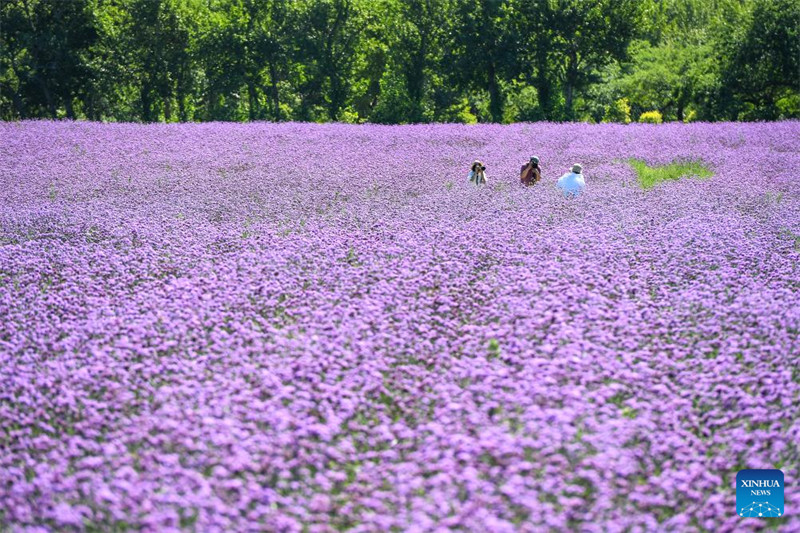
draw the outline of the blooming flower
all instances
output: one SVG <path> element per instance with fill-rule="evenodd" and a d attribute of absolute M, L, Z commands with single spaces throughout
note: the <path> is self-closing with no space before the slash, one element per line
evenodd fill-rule
<path fill-rule="evenodd" d="M 0 526 L 25 532 L 52 528 L 317 531 L 438 530 L 453 528 L 487 531 L 595 530 L 758 529 L 762 523 L 736 519 L 733 484 L 737 468 L 783 468 L 788 509 L 798 508 L 798 423 L 800 203 L 794 176 L 800 150 L 800 123 L 750 124 L 586 125 L 488 126 L 369 126 L 293 124 L 136 125 L 38 122 L 0 123 Z M 633 156 L 655 165 L 686 158 L 701 159 L 715 172 L 711 180 L 684 179 L 641 190 L 625 160 Z M 566 202 L 553 187 L 557 175 L 577 159 L 587 168 L 588 193 Z M 517 188 L 519 163 L 534 149 L 540 156 L 545 176 L 534 188 Z M 463 182 L 464 165 L 476 157 L 491 163 L 493 181 L 479 190 Z M 800 530 L 800 515 L 787 513 L 780 527 Z M 396 162 L 415 162 L 411 175 Z"/>

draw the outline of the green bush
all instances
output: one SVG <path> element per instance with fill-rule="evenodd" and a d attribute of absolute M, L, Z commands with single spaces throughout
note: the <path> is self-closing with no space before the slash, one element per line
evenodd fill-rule
<path fill-rule="evenodd" d="M 358 113 L 353 110 L 353 109 L 348 107 L 348 108 L 341 110 L 339 114 L 339 121 L 346 123 L 357 124 L 361 122 L 359 118 Z"/>
<path fill-rule="evenodd" d="M 627 98 L 620 98 L 608 107 L 603 118 L 603 122 L 614 122 L 627 124 L 631 122 L 631 115 L 630 117 L 631 108 Z"/>
<path fill-rule="evenodd" d="M 790 94 L 782 98 L 781 98 L 776 101 L 776 107 L 779 113 L 779 118 L 783 119 L 800 117 L 800 94 Z"/>
<path fill-rule="evenodd" d="M 462 98 L 451 105 L 441 113 L 437 120 L 441 122 L 449 122 L 469 124 L 474 124 L 478 122 L 478 117 L 470 111 L 470 104 L 467 98 Z"/>
<path fill-rule="evenodd" d="M 638 121 L 642 123 L 661 124 L 663 121 L 663 117 L 661 113 L 656 110 L 648 111 L 641 114 Z"/>
<path fill-rule="evenodd" d="M 413 121 L 413 106 L 403 86 L 403 81 L 399 75 L 391 72 L 385 73 L 380 82 L 381 90 L 380 98 L 377 105 L 372 111 L 369 117 L 369 122 L 391 124 L 403 124 Z"/>
<path fill-rule="evenodd" d="M 459 112 L 456 116 L 456 122 L 467 124 L 476 124 L 478 121 L 477 116 L 471 113 L 469 109 L 464 109 Z"/>
<path fill-rule="evenodd" d="M 492 122 L 492 117 L 490 109 L 490 101 L 488 91 L 475 91 L 467 94 L 468 110 L 470 114 L 476 117 L 476 122 L 487 123 Z"/>
<path fill-rule="evenodd" d="M 535 88 L 530 86 L 513 86 L 508 97 L 508 102 L 506 108 L 506 113 L 505 122 L 530 122 L 544 120 L 544 116 L 539 105 L 537 92 Z"/>

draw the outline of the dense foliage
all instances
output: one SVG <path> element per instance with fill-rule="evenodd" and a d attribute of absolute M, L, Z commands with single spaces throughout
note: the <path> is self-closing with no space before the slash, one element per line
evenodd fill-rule
<path fill-rule="evenodd" d="M 397 123 L 420 122 L 507 122 L 540 120 L 637 121 L 643 112 L 658 111 L 666 121 L 780 119 L 800 116 L 800 0 L 142 0 L 4 0 L 0 5 L 0 118 L 11 119 L 39 117 L 123 121 L 293 120 Z"/>
<path fill-rule="evenodd" d="M 0 530 L 23 531 L 309 531 L 723 531 L 800 530 L 800 270 L 800 197 L 797 186 L 800 122 L 725 124 L 351 126 L 346 124 L 113 124 L 39 121 L 0 124 Z M 787 516 L 769 521 L 736 517 L 734 484 L 737 470 L 748 467 L 784 470 Z M 715 175 L 639 187 L 629 157 L 659 168 L 676 161 L 702 161 Z M 570 202 L 555 192 L 554 181 L 576 160 L 584 164 L 588 193 Z M 528 189 L 518 186 L 519 166 L 532 152 L 540 155 L 544 181 Z M 477 157 L 487 162 L 490 185 L 478 189 L 467 183 L 467 164 Z"/>

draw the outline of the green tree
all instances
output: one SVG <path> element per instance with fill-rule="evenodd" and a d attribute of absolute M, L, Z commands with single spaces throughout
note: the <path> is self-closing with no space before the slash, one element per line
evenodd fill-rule
<path fill-rule="evenodd" d="M 304 119 L 319 118 L 314 111 L 314 106 L 323 106 L 326 110 L 328 120 L 336 120 L 348 101 L 353 71 L 356 61 L 355 52 L 358 47 L 362 32 L 366 28 L 368 20 L 364 6 L 355 0 L 308 0 L 302 5 L 300 13 L 299 36 L 295 41 L 297 58 L 303 66 L 299 90 L 302 101 L 299 118 Z"/>
<path fill-rule="evenodd" d="M 618 95 L 624 95 L 631 103 L 633 115 L 637 116 L 646 110 L 659 110 L 667 120 L 684 120 L 688 109 L 701 110 L 702 118 L 707 118 L 707 110 L 710 106 L 709 102 L 717 88 L 717 81 L 719 74 L 718 60 L 711 44 L 695 44 L 689 45 L 679 42 L 666 42 L 659 46 L 655 47 L 646 42 L 640 42 L 633 48 L 631 64 L 625 69 L 629 72 L 611 84 L 616 86 Z"/>
<path fill-rule="evenodd" d="M 296 25 L 297 19 L 292 11 L 291 4 L 288 0 L 272 0 L 263 11 L 263 16 L 260 20 L 258 47 L 261 62 L 266 66 L 269 77 L 269 95 L 271 102 L 271 119 L 276 120 L 284 119 L 280 104 L 281 100 L 279 86 L 281 82 L 288 79 L 291 66 L 291 46 L 288 37 L 297 34 L 298 30 Z"/>
<path fill-rule="evenodd" d="M 640 36 L 655 46 L 667 41 L 701 42 L 706 40 L 709 28 L 719 25 L 723 13 L 732 9 L 741 8 L 743 4 L 751 3 L 751 0 L 641 0 L 642 16 L 640 23 L 641 32 Z"/>
<path fill-rule="evenodd" d="M 26 22 L 21 4 L 12 2 L 0 3 L 0 26 L 3 30 L 0 34 L 0 103 L 3 107 L 2 119 L 27 118 L 29 103 L 24 101 L 25 84 L 30 74 L 30 66 L 26 60 L 27 46 L 29 39 L 27 32 L 30 26 Z M 11 99 L 8 103 L 9 94 Z"/>
<path fill-rule="evenodd" d="M 75 0 L 67 2 L 55 2 L 36 0 L 5 0 L 0 8 L 0 23 L 2 39 L 2 53 L 3 87 L 12 86 L 12 99 L 18 116 L 45 114 L 57 119 L 59 110 L 63 108 L 67 118 L 76 118 L 74 103 L 90 80 L 92 73 L 87 67 L 87 53 L 97 38 L 93 14 L 88 0 Z"/>
<path fill-rule="evenodd" d="M 774 119 L 800 116 L 800 33 L 800 3 L 796 0 L 756 0 L 750 20 L 745 19 L 741 25 L 744 31 L 734 31 L 723 39 L 722 49 L 728 51 L 728 59 L 722 81 L 724 90 L 729 97 L 730 119 Z M 785 105 L 782 114 L 781 103 L 790 102 L 790 108 Z"/>
<path fill-rule="evenodd" d="M 220 0 L 210 4 L 210 16 L 208 26 L 203 29 L 199 42 L 200 54 L 204 80 L 201 107 L 202 116 L 206 120 L 240 120 L 257 118 L 258 114 L 256 83 L 252 71 L 255 60 L 255 9 L 253 3 L 242 0 Z M 246 99 L 242 100 L 241 95 L 246 93 Z"/>
<path fill-rule="evenodd" d="M 552 46 L 551 67 L 555 69 L 563 90 L 565 105 L 564 118 L 571 121 L 574 117 L 574 105 L 576 93 L 597 79 L 597 70 L 614 61 L 624 60 L 627 56 L 628 46 L 636 34 L 641 15 L 641 4 L 636 0 L 554 0 L 549 9 L 549 26 Z"/>
<path fill-rule="evenodd" d="M 448 4 L 443 0 L 400 0 L 401 11 L 397 32 L 398 37 L 396 45 L 392 47 L 399 67 L 404 79 L 405 87 L 411 105 L 409 121 L 418 123 L 423 117 L 423 101 L 429 78 L 429 71 L 439 54 L 442 30 L 445 26 L 444 16 L 448 11 Z"/>
<path fill-rule="evenodd" d="M 129 84 L 134 87 L 138 97 L 139 117 L 146 122 L 162 120 L 170 121 L 175 118 L 175 103 L 178 108 L 178 119 L 188 120 L 186 109 L 186 98 L 192 84 L 193 63 L 191 53 L 192 47 L 192 35 L 195 31 L 196 18 L 184 11 L 185 2 L 178 0 L 132 0 L 119 13 L 115 30 L 119 35 L 114 44 L 114 52 L 118 62 L 123 65 L 121 83 Z"/>
<path fill-rule="evenodd" d="M 521 75 L 523 81 L 536 88 L 539 113 L 526 113 L 526 119 L 555 119 L 556 93 L 558 86 L 557 76 L 554 68 L 552 55 L 553 51 L 554 33 L 551 27 L 554 19 L 553 7 L 549 0 L 514 0 L 509 11 L 512 38 L 516 45 L 514 52 L 517 62 L 515 70 Z"/>
<path fill-rule="evenodd" d="M 776 119 L 800 116 L 800 2 L 796 0 L 57 0 L 0 0 L 0 118 L 62 117 L 101 120 L 185 121 L 192 120 L 331 120 L 387 122 L 557 120 L 628 120 L 620 102 L 629 102 L 631 118 L 655 109 L 667 120 Z"/>
<path fill-rule="evenodd" d="M 539 104 L 542 118 L 574 120 L 575 116 L 575 104 L 577 95 L 600 80 L 599 72 L 608 65 L 626 59 L 629 45 L 640 29 L 643 10 L 641 3 L 635 0 L 516 0 L 511 5 L 512 25 L 518 48 L 515 54 L 519 62 L 518 69 L 524 79 L 537 88 Z M 556 92 L 560 89 L 564 109 L 560 111 Z"/>
<path fill-rule="evenodd" d="M 459 0 L 455 3 L 453 16 L 456 24 L 451 33 L 444 61 L 450 65 L 452 78 L 465 90 L 486 90 L 489 96 L 489 113 L 493 122 L 502 122 L 505 97 L 501 80 L 511 76 L 515 64 L 510 29 L 506 15 L 508 5 L 505 0 Z"/>

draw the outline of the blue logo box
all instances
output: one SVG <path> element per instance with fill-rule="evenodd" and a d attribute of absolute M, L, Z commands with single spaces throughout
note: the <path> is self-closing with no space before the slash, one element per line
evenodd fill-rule
<path fill-rule="evenodd" d="M 742 517 L 750 517 L 763 518 L 784 516 L 784 475 L 782 471 L 775 469 L 758 470 L 754 469 L 746 469 L 738 472 L 736 478 L 736 498 L 737 514 Z"/>

